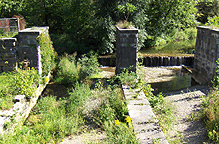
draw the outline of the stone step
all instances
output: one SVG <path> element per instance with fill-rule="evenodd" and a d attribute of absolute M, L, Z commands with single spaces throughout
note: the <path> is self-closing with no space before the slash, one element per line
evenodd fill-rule
<path fill-rule="evenodd" d="M 132 119 L 132 121 L 135 133 L 136 133 L 137 139 L 139 139 L 139 142 L 143 144 L 150 144 L 157 143 L 164 144 L 168 144 L 168 142 L 165 137 L 159 125 L 155 115 L 153 112 L 149 102 L 146 98 L 146 97 L 143 91 L 139 92 L 138 90 L 130 89 L 129 86 L 124 86 L 123 84 L 122 88 L 127 102 L 127 106 L 129 111 L 129 114 Z M 135 96 L 138 95 L 137 97 Z"/>

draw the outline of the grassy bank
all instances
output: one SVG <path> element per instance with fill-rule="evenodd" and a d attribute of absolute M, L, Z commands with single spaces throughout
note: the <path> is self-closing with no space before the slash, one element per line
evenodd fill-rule
<path fill-rule="evenodd" d="M 175 42 L 172 42 L 162 45 L 156 47 L 146 48 L 139 51 L 139 53 L 143 56 L 190 56 L 194 55 L 194 54 L 196 39 L 193 39 L 189 40 Z"/>
<path fill-rule="evenodd" d="M 27 96 L 26 97 L 26 99 L 28 99 L 35 96 L 35 90 L 36 90 L 39 83 L 39 76 L 38 71 L 34 69 L 24 70 L 19 69 L 15 72 L 3 73 L 0 74 L 0 110 L 3 110 L 12 108 L 13 104 L 13 98 L 17 95 L 19 94 Z"/>
<path fill-rule="evenodd" d="M 164 132 L 166 132 L 171 128 L 173 120 L 171 107 L 169 107 L 161 94 L 156 96 L 152 94 L 152 88 L 141 79 L 141 70 L 136 73 L 130 73 L 126 70 L 123 74 L 118 75 L 107 81 L 97 80 L 92 80 L 91 77 L 98 74 L 98 66 L 96 56 L 92 55 L 83 55 L 80 59 L 76 60 L 75 55 L 69 55 L 61 57 L 58 61 L 56 69 L 54 72 L 54 83 L 63 84 L 68 90 L 67 94 L 61 97 L 56 97 L 56 95 L 48 95 L 41 97 L 23 126 L 19 126 L 13 133 L 0 137 L 0 143 L 59 143 L 67 136 L 71 135 L 74 137 L 83 134 L 90 133 L 93 129 L 98 128 L 104 133 L 104 137 L 100 140 L 100 139 L 94 141 L 91 139 L 87 139 L 85 143 L 138 143 L 133 129 L 124 97 L 121 89 L 117 82 L 119 81 L 123 84 L 127 84 L 134 88 L 139 88 L 144 91 L 157 117 Z"/>
<path fill-rule="evenodd" d="M 66 136 L 73 135 L 77 135 L 80 133 L 89 133 L 92 128 L 88 128 L 91 124 L 105 132 L 105 136 L 100 142 L 107 143 L 137 143 L 137 141 L 130 122 L 132 121 L 127 121 L 128 111 L 121 88 L 115 83 L 111 85 L 107 85 L 100 81 L 93 81 L 87 77 L 89 77 L 97 73 L 96 69 L 91 70 L 90 67 L 95 68 L 96 62 L 95 64 L 96 58 L 91 58 L 92 64 L 86 64 L 86 67 L 82 67 L 81 64 L 86 62 L 88 56 L 84 56 L 78 61 L 76 63 L 75 56 L 67 56 L 60 59 L 57 65 L 56 74 L 54 81 L 59 84 L 63 84 L 68 87 L 68 94 L 64 97 L 58 98 L 53 95 L 49 95 L 40 98 L 37 105 L 35 106 L 30 115 L 23 125 L 16 128 L 15 132 L 0 137 L 0 143 L 60 143 Z"/>

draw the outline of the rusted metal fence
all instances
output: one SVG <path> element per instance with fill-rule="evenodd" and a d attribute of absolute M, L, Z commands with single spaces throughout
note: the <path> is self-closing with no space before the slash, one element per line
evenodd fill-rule
<path fill-rule="evenodd" d="M 19 22 L 18 18 L 0 18 L 0 31 L 9 32 L 15 32 L 19 31 Z"/>

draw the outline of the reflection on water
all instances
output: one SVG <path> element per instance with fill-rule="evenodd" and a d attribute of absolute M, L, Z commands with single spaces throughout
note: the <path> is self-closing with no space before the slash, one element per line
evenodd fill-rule
<path fill-rule="evenodd" d="M 154 94 L 158 94 L 160 92 L 166 92 L 179 90 L 185 88 L 187 88 L 191 86 L 191 74 L 187 72 L 188 71 L 184 69 L 180 66 L 176 66 L 172 67 L 145 67 L 143 68 L 144 74 L 144 80 L 151 85 L 154 90 Z M 106 78 L 109 78 L 115 75 L 115 67 L 101 67 L 100 69 L 102 70 L 101 75 Z"/>
<path fill-rule="evenodd" d="M 158 94 L 160 92 L 166 92 L 179 90 L 185 88 L 187 88 L 191 86 L 191 74 L 187 72 L 188 71 L 184 69 L 180 66 L 181 67 L 164 67 L 148 68 L 144 68 L 145 78 L 154 90 L 154 94 Z"/>
<path fill-rule="evenodd" d="M 102 78 L 110 78 L 114 76 L 115 74 L 115 69 L 117 68 L 113 67 L 100 67 L 101 71 L 102 70 L 101 74 Z"/>

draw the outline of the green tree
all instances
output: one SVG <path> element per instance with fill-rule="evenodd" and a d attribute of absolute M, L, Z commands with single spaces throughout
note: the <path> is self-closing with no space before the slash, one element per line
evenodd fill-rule
<path fill-rule="evenodd" d="M 13 16 L 15 14 L 17 14 L 20 9 L 20 7 L 22 7 L 23 0 L 12 0 L 14 1 L 8 0 L 3 0 L 3 1 L 1 0 L 0 3 L 0 17 L 3 18 L 9 18 Z"/>
<path fill-rule="evenodd" d="M 184 29 L 195 25 L 195 19 L 194 15 L 196 12 L 196 7 L 195 9 L 196 2 L 193 0 L 152 0 L 148 3 L 149 7 L 146 12 L 147 15 L 149 20 L 147 24 L 146 24 L 148 31 L 149 34 L 155 36 L 159 36 L 163 34 L 167 34 L 177 28 L 178 29 Z"/>
<path fill-rule="evenodd" d="M 198 0 L 197 6 L 198 12 L 196 16 L 198 21 L 199 21 L 204 24 L 208 21 L 208 17 L 219 16 L 219 0 Z"/>
<path fill-rule="evenodd" d="M 49 26 L 50 28 L 50 32 L 55 33 L 59 33 L 63 32 L 63 23 L 64 25 L 63 17 L 65 14 L 63 10 L 64 10 L 70 1 L 70 0 L 28 0 L 24 0 L 24 7 L 22 11 L 22 16 L 23 14 L 25 18 L 29 27 L 34 26 Z"/>

